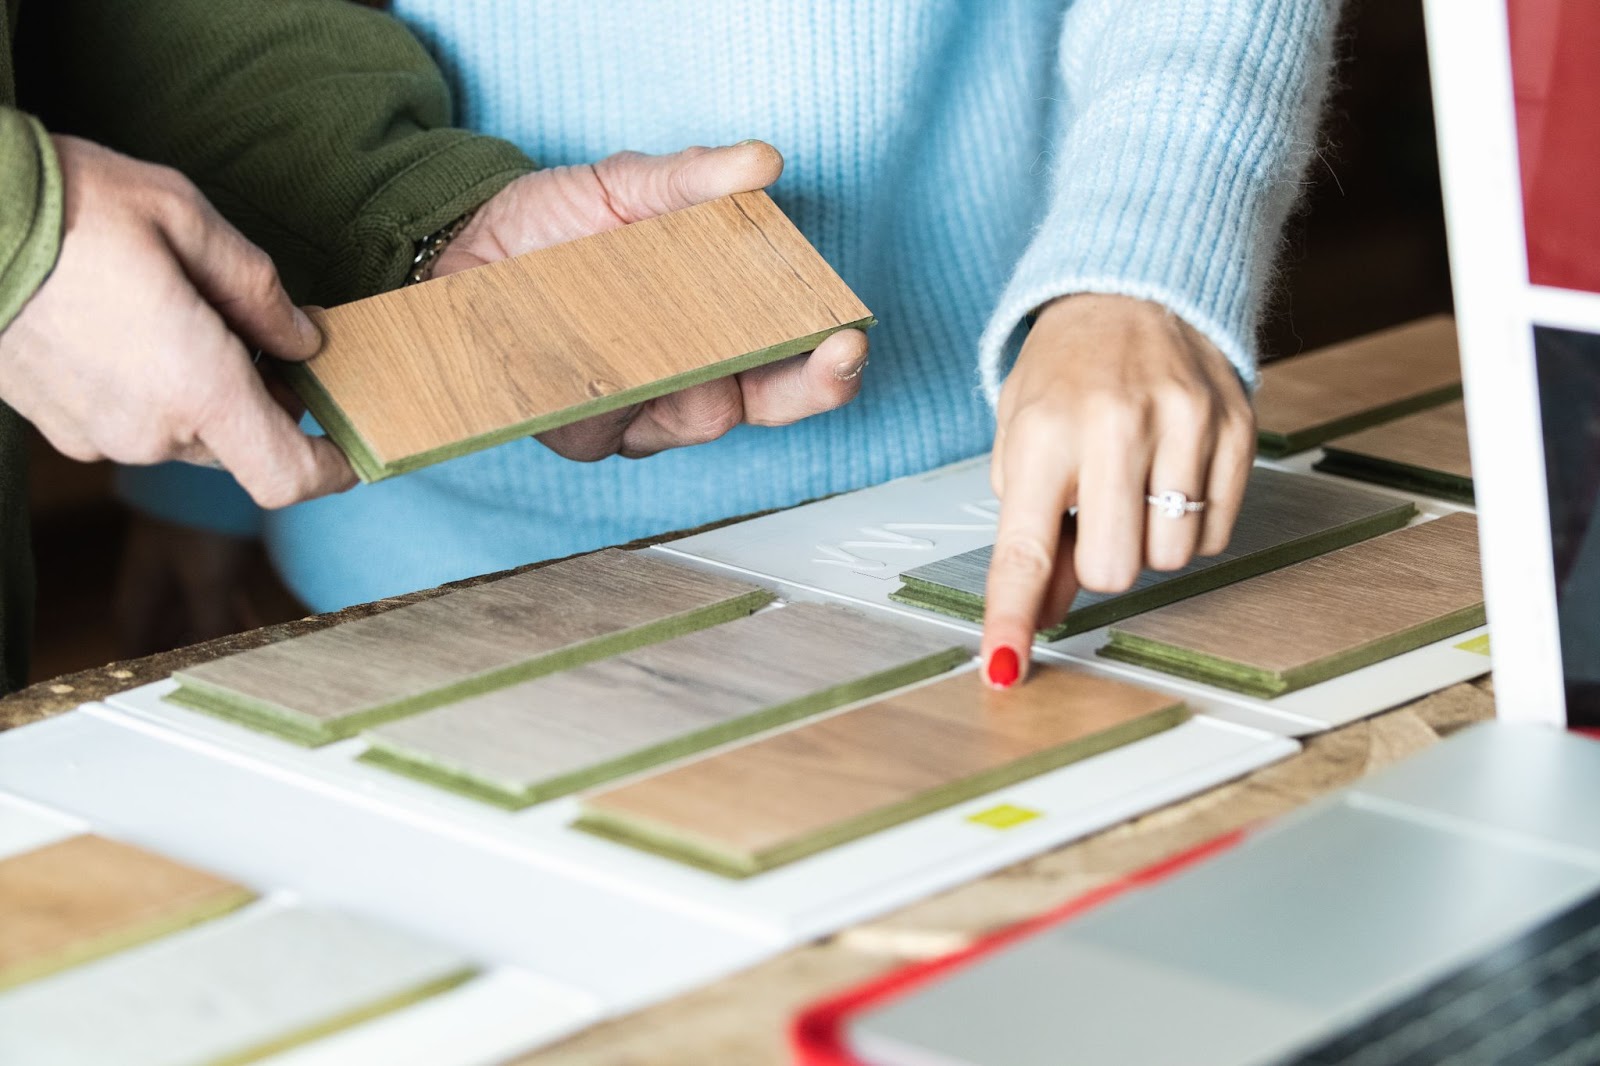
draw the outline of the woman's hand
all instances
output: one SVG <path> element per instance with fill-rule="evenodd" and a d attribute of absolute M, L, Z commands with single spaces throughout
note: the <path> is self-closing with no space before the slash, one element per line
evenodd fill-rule
<path fill-rule="evenodd" d="M 1128 589 L 1142 569 L 1177 570 L 1194 556 L 1219 554 L 1228 544 L 1255 453 L 1254 413 L 1232 364 L 1198 332 L 1159 305 L 1126 297 L 1085 294 L 1056 299 L 1041 311 L 1001 392 L 990 479 L 1001 504 L 998 533 L 988 577 L 982 654 L 987 681 L 1006 688 L 1025 675 L 1034 632 L 1063 620 L 1079 588 L 1112 594 Z M 1179 491 L 1192 501 L 1205 501 L 1205 510 L 1171 518 L 1147 502 L 1148 495 Z"/>
<path fill-rule="evenodd" d="M 662 157 L 624 151 L 591 165 L 549 168 L 520 177 L 487 202 L 440 255 L 433 274 L 437 276 L 598 233 L 728 195 L 765 188 L 779 177 L 784 162 L 773 146 L 753 141 L 722 148 L 692 148 Z M 558 453 L 574 460 L 593 461 L 615 454 L 636 459 L 666 449 L 712 441 L 742 422 L 768 426 L 785 425 L 841 406 L 856 396 L 867 357 L 867 337 L 859 330 L 843 330 L 827 338 L 815 351 L 542 433 L 537 439 Z"/>

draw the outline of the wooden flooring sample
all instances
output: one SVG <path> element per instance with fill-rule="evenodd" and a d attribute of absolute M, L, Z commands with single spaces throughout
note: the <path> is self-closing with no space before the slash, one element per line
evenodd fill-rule
<path fill-rule="evenodd" d="M 205 1066 L 251 1062 L 399 1008 L 466 981 L 475 968 L 454 951 L 348 915 L 306 908 L 254 910 L 0 994 L 0 1062 L 22 1066 Z"/>
<path fill-rule="evenodd" d="M 1324 447 L 1324 457 L 1313 466 L 1320 471 L 1467 503 L 1475 502 L 1464 402 L 1458 400 L 1329 441 Z"/>
<path fill-rule="evenodd" d="M 799 604 L 761 613 L 585 666 L 507 688 L 378 728 L 367 735 L 373 744 L 363 759 L 497 805 L 517 809 L 636 772 L 946 671 L 970 658 L 967 652 L 946 640 L 833 605 Z"/>
<path fill-rule="evenodd" d="M 1263 365 L 1256 400 L 1259 453 L 1275 457 L 1302 451 L 1344 434 L 1461 396 L 1460 368 L 1454 320 L 1450 315 L 1436 315 L 1405 325 Z"/>
<path fill-rule="evenodd" d="M 973 670 L 586 797 L 577 827 L 729 876 L 748 876 L 1170 728 L 1187 717 L 1182 704 L 1171 697 L 1096 675 L 1048 665 L 1035 665 L 1028 681 L 1005 693 L 990 690 Z"/>
<path fill-rule="evenodd" d="M 132 846 L 93 835 L 79 835 L 0 860 L 0 991 L 204 921 L 243 905 L 255 897 L 249 889 Z"/>
<path fill-rule="evenodd" d="M 313 314 L 326 337 L 322 350 L 310 363 L 285 365 L 302 399 L 364 480 L 376 480 L 626 406 L 812 349 L 837 329 L 872 326 L 872 315 L 763 191 L 743 193 Z"/>
<path fill-rule="evenodd" d="M 1398 531 L 1155 611 L 1113 628 L 1102 654 L 1267 699 L 1314 684 L 1483 624 L 1485 616 L 1475 518 L 1462 512 Z"/>
<path fill-rule="evenodd" d="M 1314 478 L 1262 468 L 1254 469 L 1230 545 L 1220 556 L 1196 559 L 1178 572 L 1143 571 L 1130 590 L 1114 595 L 1080 592 L 1064 622 L 1040 635 L 1050 641 L 1103 626 L 1138 613 L 1404 526 L 1416 511 L 1411 504 Z M 890 596 L 896 601 L 973 621 L 981 621 L 991 548 L 985 547 L 918 567 L 901 574 L 903 587 Z M 1151 521 L 1169 521 L 1156 515 Z"/>
<path fill-rule="evenodd" d="M 750 613 L 771 600 L 771 593 L 745 582 L 670 563 L 648 553 L 608 550 L 558 563 L 186 669 L 173 675 L 181 687 L 167 699 L 310 746 L 355 734 L 368 726 Z"/>

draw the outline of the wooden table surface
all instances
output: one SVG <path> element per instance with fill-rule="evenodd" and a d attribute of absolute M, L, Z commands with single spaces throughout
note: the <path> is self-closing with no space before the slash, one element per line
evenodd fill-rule
<path fill-rule="evenodd" d="M 779 957 L 692 993 L 590 1029 L 558 1045 L 520 1059 L 517 1063 L 598 1066 L 734 1066 L 787 1063 L 786 1028 L 792 1013 L 810 1001 L 904 963 L 949 951 L 980 935 L 1047 910 L 1107 882 L 1224 833 L 1283 813 L 1429 746 L 1458 729 L 1493 716 L 1492 680 L 1486 677 L 1474 683 L 1458 685 L 1382 715 L 1307 739 L 1303 753 L 1186 801 L 1068 845 Z M 488 576 L 262 629 L 142 659 L 115 663 L 34 685 L 0 700 L 0 730 L 38 720 L 210 659 L 388 609 L 502 575 Z"/>

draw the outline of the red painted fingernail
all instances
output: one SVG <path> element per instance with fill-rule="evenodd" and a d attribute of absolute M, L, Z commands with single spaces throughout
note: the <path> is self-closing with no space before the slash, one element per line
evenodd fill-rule
<path fill-rule="evenodd" d="M 987 678 L 991 685 L 1002 689 L 1008 688 L 1017 681 L 1020 671 L 1018 653 L 1010 646 L 1001 646 L 991 653 L 987 668 Z"/>

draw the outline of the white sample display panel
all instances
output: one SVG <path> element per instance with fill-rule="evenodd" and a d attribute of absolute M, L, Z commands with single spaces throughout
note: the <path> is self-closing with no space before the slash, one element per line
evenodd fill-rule
<path fill-rule="evenodd" d="M 770 585 L 787 598 L 838 598 L 965 631 L 976 649 L 980 625 L 889 600 L 905 570 L 993 543 L 999 506 L 990 489 L 986 456 L 725 527 L 652 548 L 683 560 L 705 562 Z M 1108 640 L 1106 627 L 1035 646 L 1037 656 L 1078 664 L 1093 663 L 1136 683 L 1182 695 L 1194 711 L 1249 726 L 1299 737 L 1343 725 L 1486 673 L 1491 661 L 1470 642 L 1487 631 L 1481 627 L 1272 700 L 1256 698 L 1130 664 L 1110 663 L 1095 654 Z M 1361 490 L 1414 502 L 1421 521 L 1471 508 L 1362 483 Z M 1308 472 L 1314 456 L 1258 464 L 1348 486 L 1349 480 Z"/>

